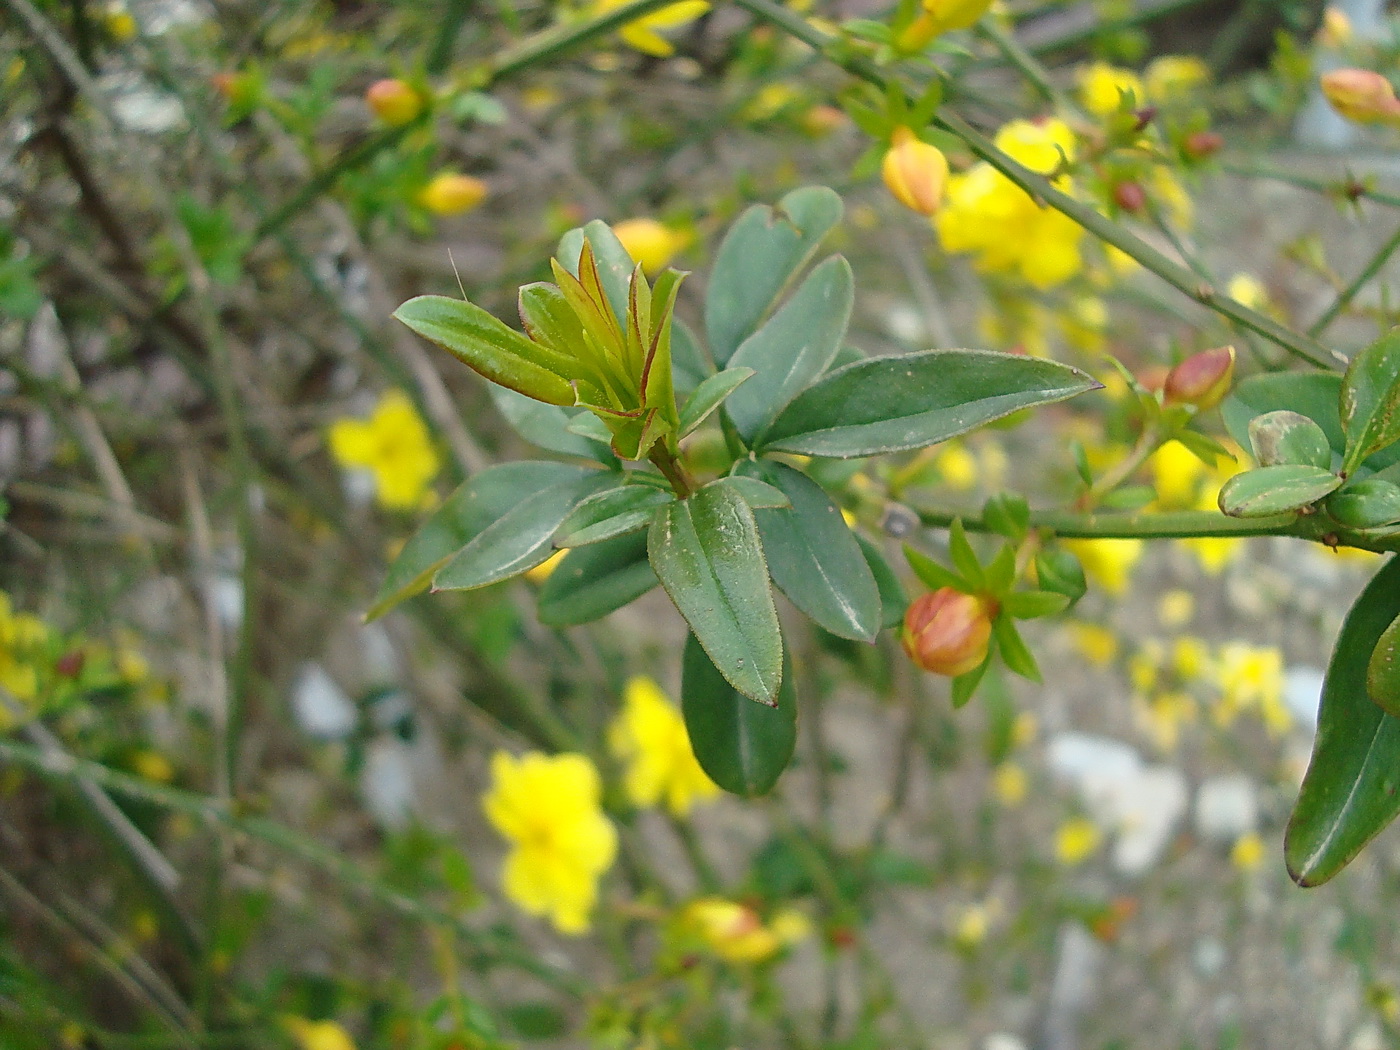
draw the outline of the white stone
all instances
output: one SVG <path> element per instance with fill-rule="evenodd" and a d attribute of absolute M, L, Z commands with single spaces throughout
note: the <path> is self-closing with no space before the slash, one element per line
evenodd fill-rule
<path fill-rule="evenodd" d="M 369 811 L 380 824 L 391 829 L 401 828 L 408 822 L 416 807 L 418 798 L 413 775 L 413 757 L 409 746 L 391 735 L 374 740 L 367 749 L 360 779 L 360 792 Z"/>
<path fill-rule="evenodd" d="M 1256 829 L 1258 821 L 1257 789 L 1249 777 L 1239 774 L 1209 778 L 1201 784 L 1197 792 L 1195 821 L 1196 829 L 1203 839 L 1227 844 Z"/>
<path fill-rule="evenodd" d="M 1026 1050 L 1026 1044 L 1016 1036 L 1006 1033 L 993 1033 L 987 1037 L 983 1045 L 983 1050 Z"/>
<path fill-rule="evenodd" d="M 293 713 L 299 726 L 310 736 L 325 740 L 339 740 L 349 735 L 355 729 L 358 719 L 356 707 L 349 697 L 318 663 L 306 663 L 300 669 L 292 687 Z"/>

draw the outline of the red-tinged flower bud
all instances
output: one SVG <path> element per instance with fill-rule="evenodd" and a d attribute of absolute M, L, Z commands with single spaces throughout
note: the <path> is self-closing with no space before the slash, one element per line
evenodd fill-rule
<path fill-rule="evenodd" d="M 85 653 L 80 649 L 74 649 L 66 652 L 59 657 L 55 663 L 55 671 L 59 677 L 70 679 L 77 679 L 82 672 L 85 662 Z"/>
<path fill-rule="evenodd" d="M 907 609 L 901 640 L 905 651 L 918 666 L 929 672 L 955 677 L 977 668 L 987 656 L 992 626 L 987 603 L 980 597 L 946 587 L 917 597 Z"/>
<path fill-rule="evenodd" d="M 891 148 L 885 155 L 882 165 L 882 177 L 888 189 L 905 206 L 922 215 L 929 216 L 935 215 L 941 206 L 949 171 L 947 160 L 937 147 L 917 139 L 908 127 L 899 127 L 893 132 Z"/>
<path fill-rule="evenodd" d="M 1329 102 L 1344 118 L 1361 123 L 1400 123 L 1400 103 L 1391 84 L 1384 76 L 1371 71 L 1351 68 L 1331 71 L 1321 77 L 1321 89 Z"/>
<path fill-rule="evenodd" d="M 1163 385 L 1163 398 L 1166 405 L 1192 405 L 1201 410 L 1209 409 L 1220 403 L 1228 392 L 1233 379 L 1236 353 L 1233 346 L 1223 346 L 1194 354 L 1181 362 L 1169 371 Z"/>
<path fill-rule="evenodd" d="M 1120 209 L 1131 214 L 1141 213 L 1146 204 L 1146 195 L 1141 185 L 1133 181 L 1125 181 L 1115 185 L 1113 189 L 1113 199 Z"/>
<path fill-rule="evenodd" d="M 1138 109 L 1134 111 L 1135 122 L 1134 127 L 1134 131 L 1142 131 L 1146 129 L 1156 117 L 1158 113 L 1157 107 L 1153 106 L 1146 106 Z"/>
<path fill-rule="evenodd" d="M 405 81 L 395 78 L 387 78 L 377 81 L 369 87 L 365 95 L 366 103 L 382 122 L 392 127 L 403 125 L 412 121 L 423 111 L 424 101 L 420 93 Z"/>
<path fill-rule="evenodd" d="M 253 102 L 258 87 L 254 78 L 246 73 L 220 72 L 210 76 L 209 81 L 211 85 L 226 102 L 233 106 L 247 105 Z"/>
<path fill-rule="evenodd" d="M 1195 131 L 1186 136 L 1182 144 L 1183 151 L 1187 157 L 1193 160 L 1203 160 L 1217 153 L 1224 145 L 1223 137 L 1219 133 L 1212 131 Z"/>
<path fill-rule="evenodd" d="M 436 214 L 446 216 L 458 214 L 474 208 L 484 200 L 488 193 L 488 186 L 481 180 L 470 176 L 451 173 L 439 173 L 419 192 L 418 201 L 430 211 Z"/>

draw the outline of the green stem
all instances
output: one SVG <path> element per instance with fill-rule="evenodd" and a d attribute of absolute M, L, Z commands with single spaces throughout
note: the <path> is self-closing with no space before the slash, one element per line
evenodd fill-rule
<path fill-rule="evenodd" d="M 671 4 L 676 0 L 629 0 L 631 1 L 596 17 L 555 26 L 533 35 L 517 46 L 501 53 L 491 65 L 489 72 L 489 81 L 493 82 L 548 62 L 596 37 L 605 35 L 635 20 Z"/>
<path fill-rule="evenodd" d="M 667 448 L 664 442 L 657 442 L 649 453 L 648 458 L 660 471 L 670 484 L 679 499 L 687 499 L 695 490 L 696 484 L 679 458 Z"/>
<path fill-rule="evenodd" d="M 1276 181 L 1329 196 L 1349 200 L 1367 199 L 1390 207 L 1400 207 L 1400 195 L 1391 194 L 1368 187 L 1362 178 L 1348 176 L 1346 180 L 1331 180 L 1312 177 L 1280 169 L 1233 160 L 1226 160 L 1217 165 L 1222 172 L 1244 178 L 1255 178 Z"/>
<path fill-rule="evenodd" d="M 1134 474 L 1162 443 L 1162 434 L 1159 426 L 1148 426 L 1130 451 L 1123 459 L 1094 482 L 1083 494 L 1078 502 L 1078 509 L 1088 512 L 1092 510 L 1111 492 Z"/>
<path fill-rule="evenodd" d="M 934 117 L 933 124 L 959 138 L 977 158 L 985 161 L 1034 199 L 1066 215 L 1103 242 L 1112 245 L 1198 303 L 1254 331 L 1302 359 L 1325 369 L 1345 364 L 1347 359 L 1213 288 L 1189 270 L 1098 211 L 1089 203 L 1075 198 L 1055 187 L 1047 178 L 1021 165 L 961 118 L 948 112 Z M 902 84 L 861 55 L 851 53 L 840 41 L 808 23 L 803 17 L 771 0 L 734 0 L 737 5 L 815 49 L 847 72 L 884 90 Z"/>
<path fill-rule="evenodd" d="M 1334 301 L 1309 329 L 1308 335 L 1315 337 L 1321 334 L 1349 305 L 1362 288 L 1374 278 L 1400 247 L 1400 227 L 1397 227 L 1390 237 L 1375 253 L 1359 274 L 1343 289 L 1339 293 Z"/>
<path fill-rule="evenodd" d="M 976 27 L 977 34 L 993 44 L 1010 65 L 1015 67 L 1046 101 L 1060 107 L 1066 103 L 1061 93 L 1052 82 L 1046 69 L 1013 35 L 1002 30 L 993 19 L 983 19 Z"/>

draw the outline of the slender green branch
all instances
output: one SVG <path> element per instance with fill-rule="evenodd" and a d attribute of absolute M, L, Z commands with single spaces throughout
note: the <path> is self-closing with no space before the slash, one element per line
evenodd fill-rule
<path fill-rule="evenodd" d="M 1238 177 L 1264 179 L 1276 181 L 1329 196 L 1350 200 L 1366 199 L 1391 207 L 1400 207 L 1400 195 L 1390 194 L 1367 186 L 1364 178 L 1348 176 L 1344 181 L 1318 178 L 1268 166 L 1232 159 L 1221 162 L 1218 166 L 1221 171 Z"/>
<path fill-rule="evenodd" d="M 596 17 L 555 26 L 534 35 L 515 47 L 502 52 L 490 66 L 489 79 L 493 82 L 548 62 L 594 38 L 607 34 L 635 20 L 666 6 L 676 0 L 629 0 L 631 1 Z"/>
<path fill-rule="evenodd" d="M 1021 165 L 961 118 L 946 111 L 935 117 L 932 123 L 960 139 L 980 159 L 985 161 L 1034 199 L 1066 215 L 1103 242 L 1112 245 L 1192 299 L 1272 341 L 1302 359 L 1325 369 L 1345 365 L 1347 359 L 1222 293 L 1173 260 L 1084 201 L 1075 198 L 1055 187 L 1049 179 Z M 884 90 L 900 81 L 790 10 L 771 0 L 735 0 L 737 5 L 814 48 L 849 73 Z"/>
<path fill-rule="evenodd" d="M 1315 337 L 1325 330 L 1350 304 L 1363 287 L 1375 277 L 1400 247 L 1400 227 L 1397 227 L 1390 237 L 1373 255 L 1367 264 L 1347 286 L 1340 291 L 1332 303 L 1309 329 L 1309 335 Z"/>
<path fill-rule="evenodd" d="M 1054 105 L 1064 105 L 1066 101 L 1062 94 L 1052 81 L 1045 68 L 1013 35 L 1002 30 L 993 19 L 984 19 L 977 25 L 977 33 L 995 46 L 1009 64 L 1015 67 L 1046 101 Z"/>

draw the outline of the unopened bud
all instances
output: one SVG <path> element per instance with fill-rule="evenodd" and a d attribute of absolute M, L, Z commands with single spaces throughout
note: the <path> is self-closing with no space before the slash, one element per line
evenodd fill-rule
<path fill-rule="evenodd" d="M 484 200 L 488 193 L 488 186 L 481 180 L 470 176 L 450 173 L 439 173 L 419 192 L 418 201 L 432 213 L 444 216 L 456 215 L 474 208 Z"/>
<path fill-rule="evenodd" d="M 1115 185 L 1113 191 L 1114 201 L 1122 210 L 1131 214 L 1141 213 L 1146 204 L 1146 194 L 1139 182 L 1125 181 Z"/>
<path fill-rule="evenodd" d="M 947 587 L 917 597 L 907 609 L 901 640 L 906 652 L 916 665 L 929 672 L 955 677 L 977 668 L 987 656 L 992 628 L 987 603 L 981 598 Z"/>
<path fill-rule="evenodd" d="M 1192 354 L 1169 371 L 1163 385 L 1164 403 L 1168 405 L 1192 405 L 1199 410 L 1209 409 L 1220 403 L 1228 392 L 1233 379 L 1236 352 L 1233 346 L 1224 346 Z"/>
<path fill-rule="evenodd" d="M 937 147 L 919 140 L 908 127 L 899 127 L 893 132 L 892 145 L 885 155 L 882 165 L 882 177 L 888 189 L 902 204 L 921 215 L 930 216 L 935 215 L 941 206 L 949 170 L 947 160 Z"/>
<path fill-rule="evenodd" d="M 1400 103 L 1390 82 L 1381 75 L 1371 71 L 1351 68 L 1332 71 L 1321 76 L 1321 88 L 1329 103 L 1345 118 L 1360 123 L 1400 123 Z"/>
<path fill-rule="evenodd" d="M 420 93 L 405 81 L 395 78 L 387 78 L 374 82 L 366 92 L 365 99 L 369 107 L 382 122 L 392 127 L 409 123 L 422 112 L 424 101 Z"/>
<path fill-rule="evenodd" d="M 1183 141 L 1182 148 L 1187 157 L 1193 160 L 1203 160 L 1217 153 L 1224 145 L 1223 137 L 1219 133 L 1212 131 L 1196 131 L 1187 135 Z"/>
<path fill-rule="evenodd" d="M 85 653 L 80 649 L 72 649 L 62 654 L 55 663 L 55 672 L 60 678 L 73 679 L 78 678 L 82 671 L 85 663 Z"/>

